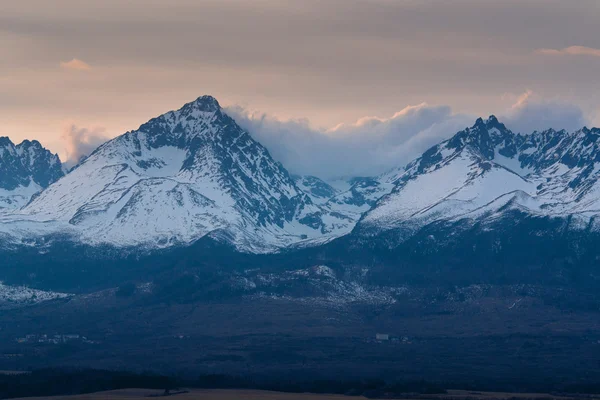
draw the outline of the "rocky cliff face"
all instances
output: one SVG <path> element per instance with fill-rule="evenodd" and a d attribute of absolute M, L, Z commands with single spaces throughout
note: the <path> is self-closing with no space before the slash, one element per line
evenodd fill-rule
<path fill-rule="evenodd" d="M 16 146 L 8 137 L 0 137 L 0 208 L 9 209 L 16 209 L 25 205 L 33 195 L 57 180 L 64 175 L 60 161 L 57 155 L 53 154 L 36 141 L 24 141 Z"/>
<path fill-rule="evenodd" d="M 315 203 L 309 195 L 300 189 L 284 167 L 272 159 L 267 150 L 236 124 L 211 96 L 203 96 L 175 111 L 168 112 L 102 145 L 60 181 L 50 187 L 21 211 L 4 220 L 7 234 L 18 231 L 21 238 L 29 233 L 39 236 L 57 233 L 70 235 L 74 240 L 92 244 L 108 243 L 116 246 L 156 248 L 187 244 L 207 235 L 231 243 L 241 251 L 254 252 L 274 251 L 295 243 L 343 235 L 353 227 L 353 221 Z"/>

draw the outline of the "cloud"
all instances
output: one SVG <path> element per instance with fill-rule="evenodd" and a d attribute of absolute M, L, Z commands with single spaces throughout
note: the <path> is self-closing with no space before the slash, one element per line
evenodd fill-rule
<path fill-rule="evenodd" d="M 536 53 L 539 54 L 555 56 L 563 56 L 567 55 L 580 56 L 589 56 L 600 57 L 600 49 L 587 47 L 583 46 L 571 46 L 566 48 L 558 49 L 553 49 L 545 48 L 536 50 Z"/>
<path fill-rule="evenodd" d="M 100 145 L 107 141 L 109 137 L 106 133 L 104 128 L 82 128 L 72 124 L 64 128 L 61 138 L 63 140 L 66 156 L 64 163 L 67 167 L 71 167 L 77 164 L 80 160 L 88 155 Z"/>
<path fill-rule="evenodd" d="M 267 148 L 275 159 L 279 161 L 292 173 L 304 175 L 314 175 L 326 179 L 354 176 L 373 176 L 405 165 L 419 156 L 430 147 L 453 136 L 457 132 L 473 124 L 477 116 L 454 113 L 449 106 L 433 106 L 424 103 L 406 107 L 389 118 L 368 117 L 362 118 L 351 124 L 341 124 L 329 129 L 314 128 L 308 119 L 282 120 L 264 113 L 251 112 L 239 106 L 228 107 L 226 111 L 257 140 Z M 529 90 L 517 98 L 511 107 L 497 114 L 500 120 L 511 130 L 525 134 L 550 128 L 574 131 L 590 123 L 580 106 L 558 99 L 545 99 Z"/>
<path fill-rule="evenodd" d="M 431 146 L 449 137 L 473 121 L 473 117 L 453 113 L 449 106 L 431 106 L 424 103 L 406 107 L 389 118 L 367 117 L 350 124 L 341 124 L 329 129 L 319 129 L 312 127 L 307 119 L 288 120 L 283 121 L 263 113 L 249 112 L 240 106 L 230 107 L 226 110 L 237 122 L 270 151 L 273 157 L 284 165 L 291 173 L 314 175 L 327 179 L 352 176 L 372 176 L 406 164 Z"/>
<path fill-rule="evenodd" d="M 61 61 L 60 66 L 65 69 L 84 71 L 89 71 L 92 67 L 87 63 L 83 61 L 76 58 L 73 58 L 73 59 L 67 62 L 62 62 Z"/>
<path fill-rule="evenodd" d="M 544 99 L 537 95 L 532 91 L 528 90 L 520 96 L 510 109 L 501 116 L 501 120 L 505 123 L 507 127 L 514 131 L 526 134 L 535 131 L 539 131 L 551 128 L 558 130 L 563 129 L 570 131 L 575 131 L 590 123 L 582 109 L 576 105 L 559 99 L 550 100 Z"/>
<path fill-rule="evenodd" d="M 0 13 L 0 114 L 4 130 L 30 136 L 41 131 L 53 131 L 52 140 L 58 140 L 65 117 L 96 121 L 103 114 L 102 125 L 114 133 L 137 126 L 139 122 L 206 92 L 215 96 L 224 104 L 244 104 L 280 115 L 311 118 L 313 124 L 330 126 L 366 115 L 391 116 L 405 104 L 417 104 L 426 99 L 433 104 L 451 104 L 454 110 L 483 116 L 500 113 L 505 104 L 497 95 L 505 91 L 516 92 L 528 87 L 550 95 L 570 93 L 588 108 L 600 108 L 598 66 L 593 62 L 570 63 L 571 57 L 534 56 L 531 52 L 541 47 L 563 48 L 575 43 L 600 48 L 595 41 L 600 11 L 597 0 L 579 0 L 576 7 L 563 7 L 560 0 L 532 1 L 430 1 L 344 0 L 289 2 L 266 0 L 260 2 L 236 1 L 214 1 L 105 0 L 100 8 L 95 1 L 67 0 L 51 0 L 14 1 Z M 60 61 L 68 62 L 74 57 L 91 64 L 91 71 L 66 70 L 59 66 Z M 95 78 L 64 82 L 71 75 L 91 75 Z"/>

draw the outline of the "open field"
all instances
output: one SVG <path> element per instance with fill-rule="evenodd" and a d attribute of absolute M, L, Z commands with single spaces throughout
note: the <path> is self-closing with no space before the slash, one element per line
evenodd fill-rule
<path fill-rule="evenodd" d="M 574 309 L 545 297 L 492 295 L 464 301 L 433 300 L 415 290 L 415 296 L 385 307 L 348 306 L 341 309 L 318 304 L 310 305 L 286 300 L 222 301 L 183 303 L 150 303 L 141 297 L 121 298 L 109 295 L 93 302 L 86 297 L 0 312 L 0 369 L 8 371 L 27 371 L 50 367 L 71 367 L 142 372 L 151 368 L 151 372 L 168 375 L 184 374 L 192 377 L 203 374 L 218 374 L 280 380 L 361 379 L 379 378 L 390 382 L 424 380 L 483 390 L 540 391 L 558 390 L 571 384 L 600 382 L 600 312 L 592 307 Z M 18 342 L 20 337 L 47 334 L 49 338 L 59 334 L 76 334 L 90 341 L 76 340 L 64 343 Z M 407 340 L 375 342 L 375 333 L 387 333 Z"/>
<path fill-rule="evenodd" d="M 340 395 L 297 393 L 288 393 L 252 390 L 199 390 L 195 389 L 185 393 L 169 396 L 167 397 L 179 400 L 300 400 L 338 400 L 351 399 L 364 400 L 366 397 L 353 397 Z M 589 399 L 600 399 L 600 396 L 583 396 L 572 397 L 538 393 L 513 393 L 491 392 L 476 392 L 457 390 L 453 390 L 444 395 L 425 395 L 415 396 L 414 399 L 453 400 L 558 400 Z M 98 400 L 102 399 L 117 400 L 132 400 L 141 399 L 164 398 L 161 391 L 142 389 L 126 389 L 82 395 L 26 398 L 30 400 Z"/>
<path fill-rule="evenodd" d="M 331 400 L 356 399 L 364 399 L 364 397 L 349 397 L 341 395 L 334 395 L 295 393 L 287 393 L 263 391 L 251 390 L 190 390 L 189 393 L 184 393 L 165 397 L 161 396 L 162 391 L 139 389 L 126 389 L 82 395 L 68 396 L 43 397 L 27 398 L 29 400 L 44 400 L 48 399 L 57 400 L 98 400 L 102 399 L 119 400 L 151 399 L 154 398 L 171 398 L 179 400 L 233 400 L 237 399 L 252 400 Z"/>

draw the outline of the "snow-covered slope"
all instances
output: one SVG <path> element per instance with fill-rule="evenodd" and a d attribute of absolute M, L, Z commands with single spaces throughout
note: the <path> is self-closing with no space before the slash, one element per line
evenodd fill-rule
<path fill-rule="evenodd" d="M 358 177 L 349 179 L 343 182 L 333 182 L 338 189 L 338 193 L 327 201 L 326 206 L 335 211 L 346 215 L 354 220 L 358 221 L 363 214 L 371 209 L 379 199 L 390 192 L 394 186 L 392 182 L 385 174 L 379 177 Z"/>
<path fill-rule="evenodd" d="M 293 176 L 294 180 L 296 184 L 302 191 L 308 195 L 315 204 L 324 204 L 330 199 L 338 194 L 337 190 L 329 184 L 317 177 L 313 176 Z"/>
<path fill-rule="evenodd" d="M 557 217 L 580 221 L 579 227 L 596 229 L 596 217 L 600 212 L 600 187 L 597 183 L 600 172 L 600 130 L 584 128 L 574 133 L 550 130 L 529 135 L 514 134 L 492 116 L 487 120 L 478 119 L 474 126 L 458 133 L 454 137 L 431 148 L 395 176 L 386 177 L 395 183 L 392 192 L 380 199 L 358 224 L 357 231 L 368 236 L 391 230 L 398 230 L 400 240 L 410 236 L 424 226 L 436 221 L 469 220 L 473 222 L 482 221 L 491 224 L 503 213 L 516 209 L 532 215 Z"/>
<path fill-rule="evenodd" d="M 296 177 L 296 182 L 300 189 L 309 195 L 314 203 L 318 204 L 334 213 L 341 214 L 356 222 L 364 212 L 368 211 L 381 197 L 389 193 L 393 188 L 393 184 L 386 174 L 378 177 L 354 177 L 346 179 L 339 179 L 328 183 L 314 176 L 310 176 Z"/>
<path fill-rule="evenodd" d="M 0 137 L 0 209 L 14 209 L 19 208 L 27 204 L 33 195 L 57 180 L 64 174 L 58 156 L 43 148 L 39 142 L 26 140 L 16 146 L 8 137 Z"/>
<path fill-rule="evenodd" d="M 354 226 L 360 219 L 362 215 L 373 207 L 379 198 L 387 194 L 393 189 L 394 185 L 388 175 L 383 175 L 379 177 L 356 177 L 345 179 L 338 179 L 328 183 L 314 176 L 299 176 L 295 177 L 296 184 L 312 199 L 313 203 L 317 204 L 329 214 L 339 219 L 347 221 L 349 226 Z M 305 242 L 314 245 L 326 241 L 331 240 L 331 237 Z"/>
<path fill-rule="evenodd" d="M 206 235 L 228 241 L 241 250 L 253 252 L 271 251 L 302 241 L 340 236 L 350 231 L 355 222 L 313 202 L 312 198 L 301 190 L 283 167 L 271 158 L 268 151 L 224 113 L 216 100 L 205 95 L 175 111 L 169 112 L 144 124 L 137 130 L 128 132 L 102 145 L 68 174 L 45 190 L 23 209 L 3 218 L 0 231 L 16 240 L 28 240 L 31 235 L 68 234 L 75 240 L 94 245 L 108 243 L 117 246 L 142 246 L 153 248 L 188 243 Z"/>
<path fill-rule="evenodd" d="M 51 300 L 53 300 L 70 297 L 70 294 L 32 289 L 24 286 L 9 286 L 0 282 L 0 307 L 20 305 L 33 304 Z"/>

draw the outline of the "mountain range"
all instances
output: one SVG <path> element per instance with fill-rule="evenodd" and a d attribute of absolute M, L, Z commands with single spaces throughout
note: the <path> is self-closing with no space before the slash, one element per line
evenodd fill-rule
<path fill-rule="evenodd" d="M 0 203 L 3 208 L 0 227 L 5 247 L 45 243 L 57 238 L 93 246 L 108 245 L 119 248 L 148 250 L 188 245 L 205 236 L 231 244 L 239 251 L 249 253 L 270 253 L 293 248 L 317 246 L 348 234 L 363 238 L 374 237 L 395 232 L 395 246 L 433 223 L 464 221 L 488 225 L 489 229 L 508 212 L 518 211 L 532 217 L 546 217 L 562 221 L 562 229 L 597 231 L 599 191 L 600 130 L 584 128 L 574 133 L 551 130 L 524 135 L 513 133 L 494 117 L 479 119 L 470 127 L 428 150 L 415 161 L 376 177 L 352 178 L 332 185 L 314 176 L 293 176 L 227 114 L 213 97 L 203 96 L 177 110 L 166 113 L 102 145 L 65 175 L 58 158 L 35 141 L 14 145 L 7 137 L 0 140 Z"/>
<path fill-rule="evenodd" d="M 564 220 L 564 229 L 598 231 L 597 217 L 600 210 L 600 187 L 597 183 L 599 175 L 600 147 L 600 130 L 584 128 L 574 133 L 549 130 L 528 135 L 514 134 L 492 115 L 488 120 L 478 119 L 475 124 L 425 152 L 422 156 L 388 179 L 394 183 L 394 188 L 390 194 L 382 198 L 362 219 L 359 226 L 365 232 L 397 231 L 401 237 L 410 237 L 412 233 L 432 223 L 442 221 L 449 222 L 465 220 L 487 224 L 491 229 L 497 220 L 510 211 L 519 211 L 531 217 L 546 217 Z"/>
<path fill-rule="evenodd" d="M 462 279 L 469 283 L 503 278 L 511 282 L 543 280 L 562 282 L 576 277 L 588 285 L 597 282 L 595 268 L 600 192 L 600 130 L 584 128 L 575 132 L 548 130 L 525 135 L 513 133 L 494 116 L 481 120 L 431 148 L 414 161 L 375 177 L 356 177 L 327 183 L 317 177 L 292 175 L 229 116 L 212 96 L 202 96 L 177 110 L 166 113 L 102 145 L 65 174 L 58 158 L 35 141 L 15 145 L 3 137 L 0 161 L 3 209 L 0 213 L 0 248 L 7 262 L 0 279 L 20 277 L 15 283 L 53 290 L 70 288 L 43 285 L 44 279 L 60 270 L 71 271 L 74 265 L 125 261 L 129 264 L 168 265 L 184 254 L 212 252 L 205 247 L 218 246 L 223 254 L 221 266 L 234 254 L 260 270 L 270 263 L 293 264 L 288 260 L 340 265 L 346 276 L 357 276 L 356 269 L 368 266 L 360 279 L 375 283 L 394 277 L 400 282 L 422 279 Z M 277 255 L 277 261 L 252 261 L 259 255 Z M 473 266 L 482 264 L 492 266 L 485 269 L 485 279 Z M 40 265 L 49 264 L 59 266 L 44 270 Z M 544 264 L 543 274 L 535 269 Z"/>
<path fill-rule="evenodd" d="M 527 371 L 540 371 L 540 381 L 553 377 L 600 379 L 598 360 L 599 269 L 600 129 L 583 128 L 575 132 L 549 130 L 524 134 L 514 133 L 493 116 L 481 120 L 434 146 L 413 161 L 375 177 L 354 177 L 327 182 L 317 177 L 292 175 L 230 117 L 213 97 L 204 96 L 105 143 L 66 172 L 58 158 L 33 140 L 16 145 L 2 137 L 0 144 L 0 369 L 12 370 L 53 365 L 80 365 L 116 368 L 183 368 L 246 374 L 251 366 L 270 374 L 306 370 L 330 377 L 334 370 L 362 377 L 368 371 L 379 377 L 385 371 L 421 379 L 433 374 L 440 379 L 521 379 L 517 364 Z M 89 343 L 72 343 L 63 350 L 15 340 L 69 331 L 91 338 Z M 389 332 L 403 339 L 389 346 L 374 343 L 375 332 Z M 23 354 L 22 359 L 4 359 L 1 354 Z"/>
<path fill-rule="evenodd" d="M 100 146 L 66 175 L 44 190 L 26 206 L 7 215 L 2 222 L 6 234 L 18 241 L 58 234 L 89 244 L 109 244 L 119 247 L 135 247 L 156 248 L 188 244 L 206 235 L 235 244 L 238 249 L 249 252 L 271 251 L 305 240 L 335 237 L 348 232 L 352 227 L 352 218 L 317 202 L 319 194 L 302 192 L 283 166 L 272 159 L 267 150 L 225 114 L 214 97 L 203 96 L 177 110 L 164 114 Z"/>

